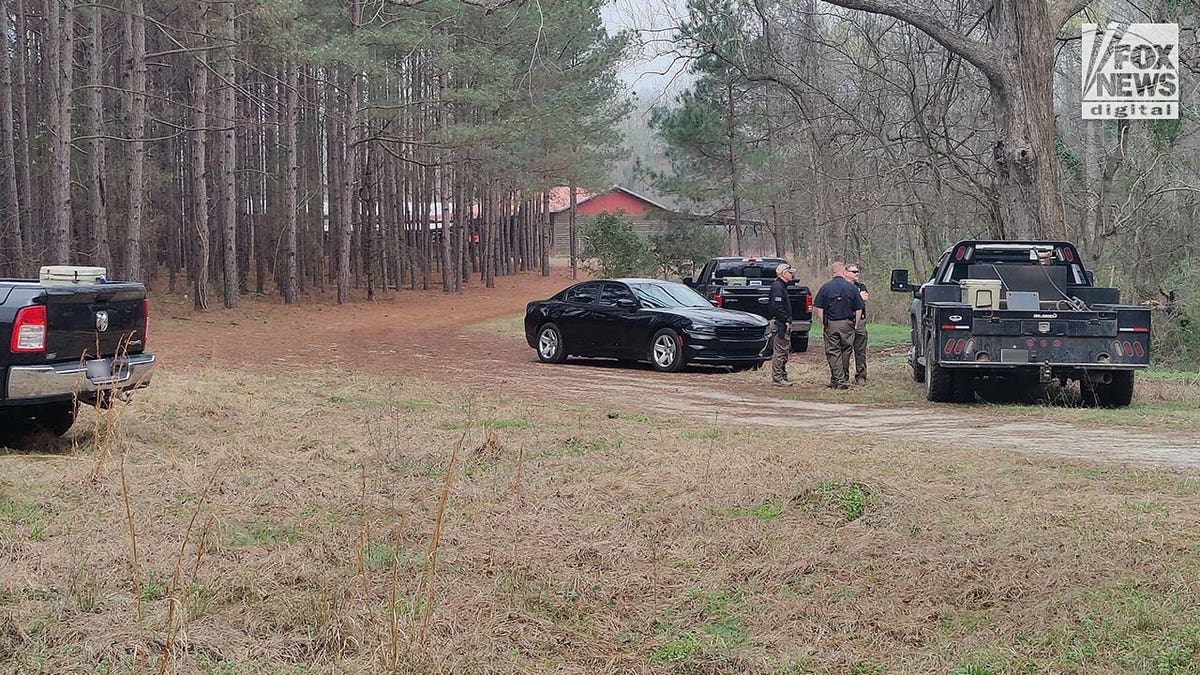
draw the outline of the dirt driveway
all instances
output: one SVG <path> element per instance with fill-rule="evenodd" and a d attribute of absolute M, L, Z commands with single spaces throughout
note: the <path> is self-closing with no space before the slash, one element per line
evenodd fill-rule
<path fill-rule="evenodd" d="M 902 441 L 936 441 L 951 447 L 976 446 L 1074 458 L 1107 459 L 1130 464 L 1200 468 L 1200 437 L 1195 430 L 1106 427 L 1090 429 L 1048 421 L 1033 407 L 1028 418 L 989 414 L 984 407 L 925 404 L 885 405 L 856 404 L 850 391 L 845 404 L 805 400 L 803 390 L 780 395 L 765 387 L 702 370 L 666 375 L 648 369 L 577 363 L 553 366 L 538 363 L 534 352 L 523 341 L 479 325 L 519 314 L 528 301 L 548 297 L 571 282 L 560 272 L 545 279 L 532 274 L 498 279 L 494 290 L 473 282 L 463 296 L 446 296 L 438 292 L 400 291 L 369 304 L 364 301 L 341 307 L 327 301 L 309 299 L 301 307 L 285 307 L 276 300 L 245 300 L 237 310 L 196 313 L 179 297 L 155 297 L 152 313 L 151 346 L 168 363 L 199 362 L 253 369 L 292 370 L 343 368 L 376 374 L 415 375 L 513 395 L 612 406 L 614 410 L 645 412 L 713 424 L 735 423 L 811 429 L 825 433 L 865 433 Z M 818 355 L 809 352 L 803 358 L 814 361 Z"/>

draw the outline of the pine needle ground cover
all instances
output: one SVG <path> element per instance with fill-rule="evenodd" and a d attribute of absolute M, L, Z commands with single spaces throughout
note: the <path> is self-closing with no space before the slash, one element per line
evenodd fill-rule
<path fill-rule="evenodd" d="M 808 673 L 956 672 L 1193 673 L 1200 658 L 1200 480 L 1191 474 L 1035 458 L 944 441 L 922 445 L 682 422 L 618 406 L 562 406 L 551 396 L 504 396 L 430 380 L 253 374 L 207 367 L 173 367 L 123 411 L 111 435 L 85 414 L 68 437 L 34 452 L 5 451 L 0 460 L 0 663 L 11 672 Z"/>

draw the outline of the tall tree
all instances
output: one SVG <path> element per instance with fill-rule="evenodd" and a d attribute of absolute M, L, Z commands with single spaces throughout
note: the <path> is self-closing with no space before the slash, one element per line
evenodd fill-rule
<path fill-rule="evenodd" d="M 85 243 L 84 260 L 90 263 L 108 268 L 111 264 L 108 231 L 106 184 L 106 149 L 104 125 L 104 93 L 102 76 L 104 63 L 103 40 L 103 8 L 94 4 L 88 11 L 90 33 L 86 51 L 86 60 L 88 79 L 86 118 L 89 151 L 88 160 L 88 219 L 84 226 Z"/>
<path fill-rule="evenodd" d="M 208 177 L 206 147 L 208 134 L 207 123 L 209 65 L 207 51 L 208 1 L 195 2 L 193 12 L 196 30 L 194 52 L 191 56 L 189 110 L 188 118 L 191 140 L 191 193 L 192 198 L 191 215 L 194 243 L 194 307 L 200 310 L 208 310 L 210 247 Z"/>
<path fill-rule="evenodd" d="M 1017 238 L 1066 237 L 1059 185 L 1053 107 L 1054 40 L 1068 19 L 1088 6 L 1091 0 L 1001 0 L 992 4 L 985 15 L 988 40 L 978 39 L 966 32 L 950 28 L 936 13 L 924 6 L 881 0 L 825 0 L 834 5 L 893 17 L 920 29 L 952 53 L 971 63 L 984 75 L 990 88 L 996 136 L 992 154 L 1000 207 L 1000 237 Z"/>
<path fill-rule="evenodd" d="M 24 258 L 22 224 L 17 175 L 16 150 L 16 135 L 14 130 L 11 56 L 14 52 L 9 45 L 9 14 L 7 0 L 0 0 L 0 79 L 0 170 L 3 176 L 3 202 L 0 206 L 0 273 L 9 276 L 21 274 L 25 265 Z"/>
<path fill-rule="evenodd" d="M 131 280 L 140 280 L 144 278 L 142 263 L 142 232 L 145 189 L 144 181 L 146 108 L 146 94 L 147 84 L 144 0 L 125 0 L 126 51 L 128 55 L 126 104 L 129 123 L 128 178 L 128 209 L 123 251 L 124 265 L 124 278 Z M 198 294 L 195 302 L 202 302 Z"/>
<path fill-rule="evenodd" d="M 236 143 L 236 88 L 235 47 L 237 36 L 235 25 L 235 3 L 231 0 L 222 0 L 220 4 L 220 24 L 219 39 L 223 42 L 220 59 L 216 71 L 220 80 L 217 96 L 217 115 L 221 126 L 219 131 L 220 149 L 219 163 L 221 174 L 219 184 L 221 210 L 219 220 L 223 237 L 223 303 L 226 308 L 237 307 L 239 284 L 238 274 L 236 164 L 237 160 Z"/>
<path fill-rule="evenodd" d="M 51 201 L 49 224 L 49 258 L 58 264 L 68 264 L 71 260 L 70 250 L 71 238 L 71 167 L 73 67 L 74 47 L 74 0 L 46 0 L 46 10 L 48 34 L 46 47 L 49 57 L 48 85 L 49 95 L 49 125 L 52 132 L 50 185 Z"/>

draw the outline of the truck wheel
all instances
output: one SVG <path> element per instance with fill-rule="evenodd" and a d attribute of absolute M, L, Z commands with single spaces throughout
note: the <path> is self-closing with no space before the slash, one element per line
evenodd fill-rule
<path fill-rule="evenodd" d="M 809 338 L 808 334 L 793 334 L 791 337 L 791 352 L 807 352 L 809 345 Z"/>
<path fill-rule="evenodd" d="M 681 337 L 673 330 L 669 328 L 664 328 L 655 333 L 650 343 L 648 356 L 653 367 L 657 370 L 664 372 L 678 372 L 684 364 L 684 347 Z"/>
<path fill-rule="evenodd" d="M 560 329 L 553 323 L 546 323 L 538 329 L 537 350 L 539 360 L 546 363 L 562 363 L 566 357 L 565 345 Z"/>
<path fill-rule="evenodd" d="M 1134 383 L 1134 373 L 1130 371 L 1111 371 L 1112 379 L 1110 383 L 1096 383 L 1081 381 L 1080 385 L 1082 404 L 1087 407 L 1096 407 L 1113 408 L 1129 406 L 1132 398 Z"/>
<path fill-rule="evenodd" d="M 954 398 L 954 373 L 934 362 L 931 349 L 927 349 L 926 353 L 924 373 L 925 388 L 927 400 L 935 402 L 951 402 Z"/>
<path fill-rule="evenodd" d="M 29 406 L 15 406 L 0 413 L 0 443 L 15 443 L 28 436 L 42 432 L 47 432 L 60 437 L 69 430 L 75 421 L 75 406 L 73 401 L 66 401 Z"/>
<path fill-rule="evenodd" d="M 1118 371 L 1113 373 L 1113 378 L 1109 388 L 1109 395 L 1106 407 L 1126 407 L 1131 403 L 1134 387 L 1134 371 Z"/>

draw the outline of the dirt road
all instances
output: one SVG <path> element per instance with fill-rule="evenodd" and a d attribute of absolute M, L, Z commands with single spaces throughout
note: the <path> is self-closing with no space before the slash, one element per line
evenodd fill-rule
<path fill-rule="evenodd" d="M 1200 435 L 1195 430 L 1106 427 L 1095 429 L 1049 421 L 1034 407 L 1027 418 L 989 413 L 985 407 L 925 404 L 887 405 L 856 404 L 850 391 L 844 404 L 805 400 L 803 390 L 779 393 L 759 383 L 702 370 L 666 375 L 648 369 L 581 363 L 552 366 L 538 363 L 532 349 L 509 333 L 479 326 L 520 313 L 527 301 L 548 297 L 571 282 L 560 274 L 547 278 L 524 276 L 498 279 L 495 290 L 472 285 L 463 296 L 445 296 L 437 292 L 397 292 L 375 302 L 342 306 L 311 300 L 301 307 L 285 307 L 269 300 L 245 301 L 239 310 L 194 313 L 179 299 L 157 298 L 151 333 L 152 346 L 168 364 L 191 361 L 243 367 L 291 370 L 342 368 L 379 374 L 416 375 L 514 395 L 611 406 L 615 410 L 638 411 L 708 423 L 718 422 L 870 434 L 900 441 L 936 441 L 951 447 L 975 446 L 1049 455 L 1191 469 L 1200 468 Z M 812 352 L 801 358 L 816 360 Z"/>

